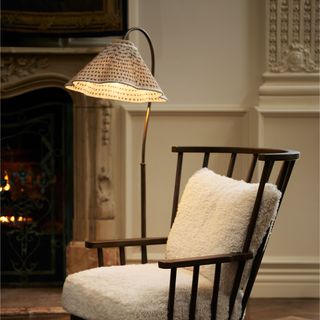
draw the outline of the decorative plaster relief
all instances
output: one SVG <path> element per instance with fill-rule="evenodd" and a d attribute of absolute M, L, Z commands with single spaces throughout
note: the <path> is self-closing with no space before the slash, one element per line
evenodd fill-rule
<path fill-rule="evenodd" d="M 4 83 L 11 81 L 14 76 L 18 78 L 23 78 L 30 75 L 34 74 L 40 70 L 38 69 L 43 69 L 47 68 L 49 64 L 48 62 L 48 58 L 36 56 L 23 56 L 25 55 L 13 56 L 10 55 L 2 57 L 1 62 L 1 81 Z"/>
<path fill-rule="evenodd" d="M 109 102 L 107 105 L 103 105 L 102 108 L 102 122 L 101 126 L 102 136 L 102 144 L 103 146 L 107 146 L 110 142 L 110 135 L 111 117 L 111 106 Z"/>
<path fill-rule="evenodd" d="M 111 163 L 111 147 L 110 142 L 111 120 L 112 104 L 107 100 L 96 100 L 96 106 L 98 109 L 98 116 L 97 114 L 99 124 L 98 126 L 96 150 L 96 170 L 97 174 L 96 178 L 97 212 L 96 217 L 99 219 L 115 219 L 114 206 L 114 202 L 111 172 L 112 172 Z"/>
<path fill-rule="evenodd" d="M 290 72 L 303 72 L 310 73 L 319 71 L 319 26 L 320 0 L 268 0 L 267 5 L 268 26 L 267 31 L 267 44 L 268 48 L 267 52 L 268 58 L 268 71 L 277 73 Z"/>

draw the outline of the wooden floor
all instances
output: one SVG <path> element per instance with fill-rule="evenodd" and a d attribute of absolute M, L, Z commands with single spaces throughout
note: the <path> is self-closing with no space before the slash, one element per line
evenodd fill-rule
<path fill-rule="evenodd" d="M 248 304 L 246 316 L 246 320 L 273 320 L 277 319 L 296 320 L 305 319 L 316 320 L 320 320 L 319 305 L 319 299 L 251 299 Z"/>
<path fill-rule="evenodd" d="M 3 288 L 1 291 L 1 319 L 18 320 L 26 320 L 30 319 L 41 320 L 70 320 L 69 315 L 62 309 L 60 301 L 61 293 L 61 289 L 57 288 L 40 288 L 16 289 Z M 319 299 L 251 299 L 248 306 L 245 320 L 320 320 L 319 305 Z"/>

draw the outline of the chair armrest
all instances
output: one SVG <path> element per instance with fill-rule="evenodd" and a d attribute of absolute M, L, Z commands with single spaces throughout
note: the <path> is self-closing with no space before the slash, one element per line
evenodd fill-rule
<path fill-rule="evenodd" d="M 164 237 L 155 237 L 153 238 L 142 238 L 120 239 L 115 240 L 97 241 L 85 241 L 85 247 L 88 248 L 103 248 L 118 247 L 139 246 L 155 245 L 166 244 L 168 238 Z"/>
<path fill-rule="evenodd" d="M 176 282 L 177 268 L 182 267 L 189 267 L 193 266 L 193 276 L 192 283 L 191 296 L 189 308 L 190 312 L 190 319 L 194 319 L 196 307 L 199 274 L 200 266 L 203 265 L 216 264 L 214 279 L 213 293 L 212 298 L 212 304 L 211 302 L 213 318 L 215 319 L 215 313 L 217 308 L 218 296 L 220 280 L 221 268 L 221 264 L 224 263 L 236 261 L 242 261 L 253 258 L 253 252 L 246 252 L 244 253 L 234 253 L 224 254 L 205 256 L 175 259 L 160 260 L 158 263 L 159 268 L 170 269 L 170 279 L 168 301 L 168 319 L 173 319 L 174 308 L 175 292 Z"/>
<path fill-rule="evenodd" d="M 159 268 L 167 269 L 183 267 L 199 266 L 204 265 L 222 263 L 228 262 L 248 260 L 253 258 L 253 252 L 247 252 L 245 253 L 236 253 L 224 254 L 205 256 L 187 258 L 175 259 L 170 259 L 162 260 L 158 261 Z"/>

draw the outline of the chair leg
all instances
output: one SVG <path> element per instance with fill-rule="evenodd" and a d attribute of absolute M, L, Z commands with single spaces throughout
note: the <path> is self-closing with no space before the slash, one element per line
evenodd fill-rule
<path fill-rule="evenodd" d="M 70 320 L 86 320 L 84 319 L 79 317 L 71 314 L 70 316 Z"/>

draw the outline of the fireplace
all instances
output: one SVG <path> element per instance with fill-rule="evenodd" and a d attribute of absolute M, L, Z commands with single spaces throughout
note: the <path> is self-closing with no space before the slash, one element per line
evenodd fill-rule
<path fill-rule="evenodd" d="M 72 101 L 70 96 L 63 90 L 55 88 L 47 88 L 33 91 L 1 101 L 1 143 L 2 147 L 1 160 L 1 250 L 2 254 L 1 265 L 1 283 L 6 284 L 13 284 L 26 285 L 41 283 L 52 284 L 62 282 L 65 275 L 65 247 L 72 237 L 71 231 L 73 195 L 72 184 L 73 179 L 72 162 Z"/>
<path fill-rule="evenodd" d="M 29 286 L 39 285 L 44 286 L 61 284 L 66 274 L 97 266 L 96 251 L 84 248 L 84 239 L 97 240 L 122 237 L 124 232 L 123 153 L 120 147 L 122 144 L 124 115 L 120 107 L 109 102 L 87 98 L 82 95 L 66 91 L 64 85 L 68 80 L 100 51 L 102 47 L 91 47 L 60 48 L 54 47 L 2 47 L 1 59 L 2 137 L 1 193 L 2 209 L 0 216 L 2 240 L 2 285 Z M 118 262 L 118 252 L 114 250 L 106 253 L 107 264 L 113 264 Z"/>

